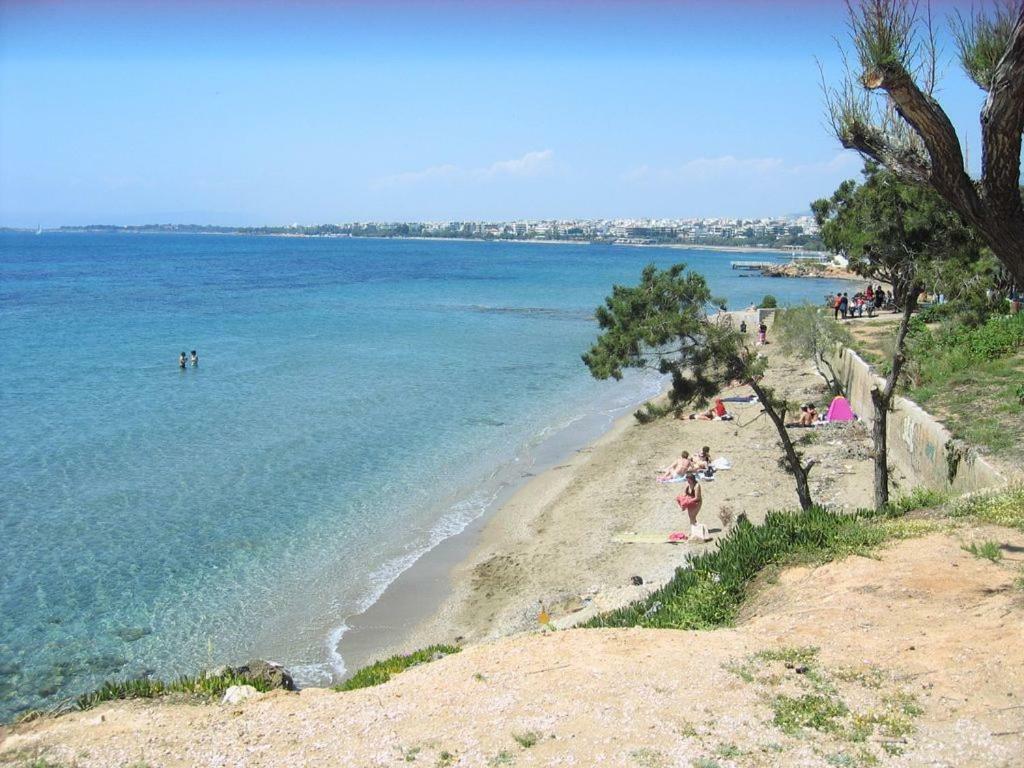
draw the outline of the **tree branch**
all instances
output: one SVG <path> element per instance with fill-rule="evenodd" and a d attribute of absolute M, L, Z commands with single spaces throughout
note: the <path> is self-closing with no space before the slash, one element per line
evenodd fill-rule
<path fill-rule="evenodd" d="M 895 63 L 874 68 L 865 73 L 862 80 L 867 89 L 882 89 L 888 94 L 899 116 L 909 124 L 922 140 L 929 155 L 929 172 L 926 180 L 948 199 L 956 200 L 961 208 L 979 218 L 983 215 L 980 197 L 963 164 L 963 152 L 954 127 L 946 114 L 934 99 L 922 91 L 902 65 Z M 889 166 L 894 170 L 899 171 L 895 166 Z"/>
<path fill-rule="evenodd" d="M 903 179 L 911 183 L 928 184 L 931 178 L 931 167 L 929 162 L 911 149 L 897 146 L 886 131 L 862 119 L 854 118 L 846 121 L 837 131 L 837 135 L 844 148 L 853 149 L 870 159 L 887 167 Z"/>
<path fill-rule="evenodd" d="M 1004 216 L 1012 214 L 1012 210 L 1000 210 L 1000 203 L 1007 204 L 1020 215 L 1021 202 L 1018 191 L 1022 140 L 1024 129 L 1024 2 L 1018 12 L 1007 48 L 996 69 L 981 116 L 982 136 L 982 183 L 988 201 L 996 205 L 998 215 Z"/>

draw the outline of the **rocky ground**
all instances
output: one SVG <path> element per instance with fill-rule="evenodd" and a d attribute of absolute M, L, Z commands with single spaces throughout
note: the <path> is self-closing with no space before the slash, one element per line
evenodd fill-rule
<path fill-rule="evenodd" d="M 935 533 L 889 546 L 877 559 L 857 557 L 815 568 L 792 568 L 763 583 L 736 629 L 702 632 L 662 630 L 580 630 L 536 632 L 473 646 L 456 655 L 412 669 L 382 686 L 342 694 L 322 689 L 264 694 L 233 704 L 199 705 L 166 701 L 110 703 L 93 710 L 0 730 L 0 764 L 91 767 L 280 766 L 545 766 L 554 765 L 663 766 L 1024 766 L 1024 590 L 1020 581 L 1024 534 L 1006 529 L 939 522 Z M 995 563 L 968 553 L 963 545 L 984 540 L 998 541 L 1004 556 Z"/>

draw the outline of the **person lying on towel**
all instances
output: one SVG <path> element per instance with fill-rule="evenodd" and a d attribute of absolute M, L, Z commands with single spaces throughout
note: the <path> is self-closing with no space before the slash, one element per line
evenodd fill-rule
<path fill-rule="evenodd" d="M 669 466 L 664 469 L 659 471 L 660 473 L 656 479 L 660 482 L 665 482 L 674 480 L 684 475 L 689 472 L 693 472 L 697 468 L 688 451 L 684 450 L 678 459 Z"/>

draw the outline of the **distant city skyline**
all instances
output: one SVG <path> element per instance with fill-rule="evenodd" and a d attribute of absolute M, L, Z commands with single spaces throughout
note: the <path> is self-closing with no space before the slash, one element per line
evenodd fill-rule
<path fill-rule="evenodd" d="M 832 38 L 845 32 L 842 2 L 570 2 L 361 2 L 41 3 L 11 0 L 0 5 L 0 226 L 178 223 L 242 226 L 359 221 L 510 221 L 515 219 L 753 217 L 797 214 L 861 169 L 860 157 L 841 148 L 825 127 L 816 57 L 830 77 L 839 78 L 842 66 Z M 976 164 L 981 94 L 949 60 L 940 94 Z M 955 51 L 950 40 L 943 40 L 947 61 Z M 951 4 L 937 5 L 942 19 Z"/>

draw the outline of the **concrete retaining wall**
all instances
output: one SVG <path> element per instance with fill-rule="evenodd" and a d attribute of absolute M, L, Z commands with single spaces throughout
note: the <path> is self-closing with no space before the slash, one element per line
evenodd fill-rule
<path fill-rule="evenodd" d="M 912 483 L 939 490 L 951 489 L 963 494 L 1005 484 L 1007 479 L 966 444 L 953 438 L 952 434 L 916 403 L 898 395 L 893 399 L 893 409 L 888 418 L 888 451 L 890 460 Z M 884 380 L 873 372 L 868 364 L 853 351 L 843 348 L 831 360 L 856 415 L 869 424 L 873 421 L 873 406 L 870 394 L 872 386 L 884 387 Z"/>

